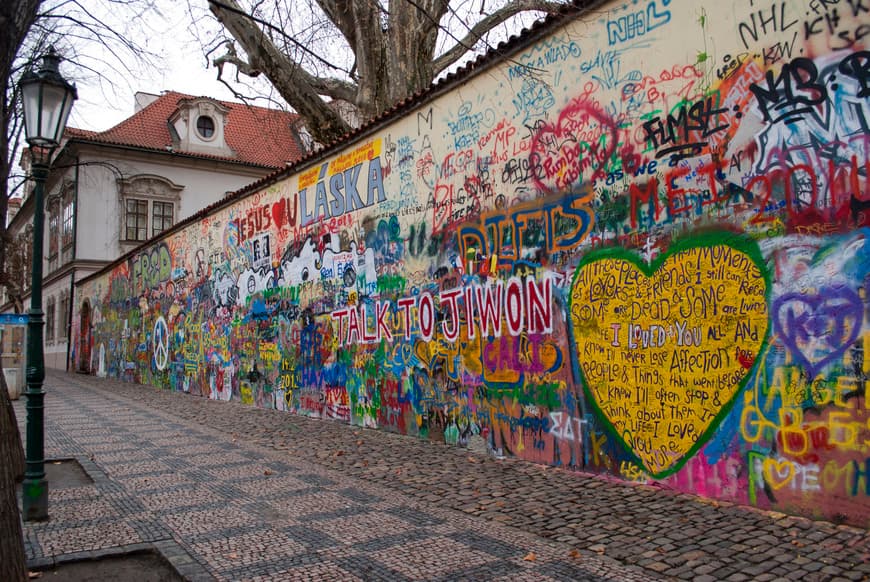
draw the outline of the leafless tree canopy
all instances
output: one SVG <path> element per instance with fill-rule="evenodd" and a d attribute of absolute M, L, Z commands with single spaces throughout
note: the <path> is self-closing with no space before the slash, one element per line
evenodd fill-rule
<path fill-rule="evenodd" d="M 352 105 L 362 121 L 376 116 L 397 103 L 428 87 L 438 75 L 460 61 L 468 54 L 488 48 L 490 33 L 524 15 L 538 16 L 564 8 L 564 0 L 516 0 L 487 5 L 487 0 L 466 0 L 459 2 L 444 0 L 315 0 L 307 3 L 290 0 L 256 0 L 243 5 L 235 0 L 208 0 L 211 11 L 246 53 L 248 69 L 265 75 L 285 101 L 306 119 L 308 129 L 317 141 L 328 144 L 351 129 L 346 116 L 340 115 L 331 101 L 344 102 Z"/>

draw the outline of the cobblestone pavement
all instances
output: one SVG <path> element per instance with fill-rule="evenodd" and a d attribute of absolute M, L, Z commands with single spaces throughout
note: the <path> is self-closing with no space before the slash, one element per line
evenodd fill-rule
<path fill-rule="evenodd" d="M 513 460 L 495 460 L 483 454 L 393 434 L 196 397 L 116 381 L 50 372 L 47 381 L 47 456 L 90 456 L 135 505 L 114 507 L 122 521 L 99 517 L 99 504 L 81 504 L 125 543 L 171 538 L 218 578 L 247 577 L 259 572 L 269 579 L 279 571 L 299 580 L 305 574 L 326 579 L 430 578 L 459 579 L 642 579 L 675 578 L 701 580 L 870 580 L 870 532 L 743 507 Z M 28 526 L 29 557 L 74 550 L 45 543 L 64 527 L 56 518 L 47 525 Z M 68 501 L 52 493 L 53 508 Z"/>
<path fill-rule="evenodd" d="M 210 426 L 200 420 L 209 416 L 205 400 L 178 394 L 167 400 L 148 388 L 49 372 L 46 384 L 46 459 L 76 458 L 94 480 L 94 484 L 49 488 L 49 522 L 25 524 L 26 550 L 30 567 L 153 548 L 159 551 L 189 580 L 566 580 L 647 580 L 650 576 L 639 567 L 622 565 L 612 558 L 460 511 L 436 498 L 394 486 L 391 480 L 364 478 L 357 472 L 320 462 L 315 455 L 295 456 L 253 435 L 264 426 L 261 415 L 249 416 L 250 409 L 230 405 L 219 412 L 245 412 L 245 419 L 236 425 L 229 416 L 222 417 L 227 424 Z M 306 437 L 309 453 L 325 449 L 338 458 L 332 444 L 319 441 L 328 434 L 309 430 L 318 424 L 307 419 L 287 441 Z M 343 428 L 360 448 L 379 433 Z M 389 440 L 371 444 L 376 449 L 386 445 L 401 455 L 401 445 L 414 439 Z M 24 398 L 15 405 L 20 425 L 24 423 Z M 276 426 L 290 420 L 287 414 L 274 414 Z"/>

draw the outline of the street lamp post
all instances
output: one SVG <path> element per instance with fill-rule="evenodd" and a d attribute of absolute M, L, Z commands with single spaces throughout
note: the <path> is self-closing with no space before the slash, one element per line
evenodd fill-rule
<path fill-rule="evenodd" d="M 22 489 L 24 521 L 39 521 L 48 519 L 48 487 L 44 467 L 44 395 L 43 384 L 45 376 L 43 335 L 44 315 L 42 308 L 42 275 L 43 271 L 44 189 L 49 170 L 52 152 L 60 143 L 73 102 L 77 96 L 75 87 L 64 79 L 59 72 L 60 57 L 51 46 L 44 56 L 42 65 L 38 72 L 28 71 L 23 75 L 20 84 L 25 122 L 25 134 L 31 153 L 31 174 L 34 184 L 33 260 L 31 278 L 31 301 L 28 317 L 26 361 L 26 471 Z"/>

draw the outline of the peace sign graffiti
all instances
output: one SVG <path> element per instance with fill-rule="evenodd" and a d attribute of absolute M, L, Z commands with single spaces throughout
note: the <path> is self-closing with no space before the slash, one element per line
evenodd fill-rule
<path fill-rule="evenodd" d="M 164 318 L 160 316 L 155 323 L 153 333 L 152 342 L 154 361 L 158 370 L 162 371 L 166 369 L 169 357 L 168 351 L 169 335 L 168 327 Z"/>

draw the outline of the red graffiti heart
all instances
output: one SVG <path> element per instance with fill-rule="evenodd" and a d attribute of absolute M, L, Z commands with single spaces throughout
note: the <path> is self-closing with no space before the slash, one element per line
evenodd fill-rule
<path fill-rule="evenodd" d="M 556 124 L 545 123 L 540 126 L 534 138 L 529 158 L 531 171 L 535 185 L 540 190 L 549 194 L 562 193 L 576 190 L 585 181 L 593 181 L 604 177 L 606 164 L 611 159 L 618 142 L 618 128 L 609 116 L 586 100 L 575 99 L 562 111 Z"/>
<path fill-rule="evenodd" d="M 292 196 L 290 197 L 283 197 L 272 205 L 272 217 L 274 225 L 280 230 L 286 227 L 293 228 L 297 227 L 298 207 L 298 196 Z"/>
<path fill-rule="evenodd" d="M 285 210 L 285 205 L 282 201 L 278 201 L 272 205 L 272 218 L 273 222 L 278 229 L 281 229 L 287 222 L 287 218 Z"/>

